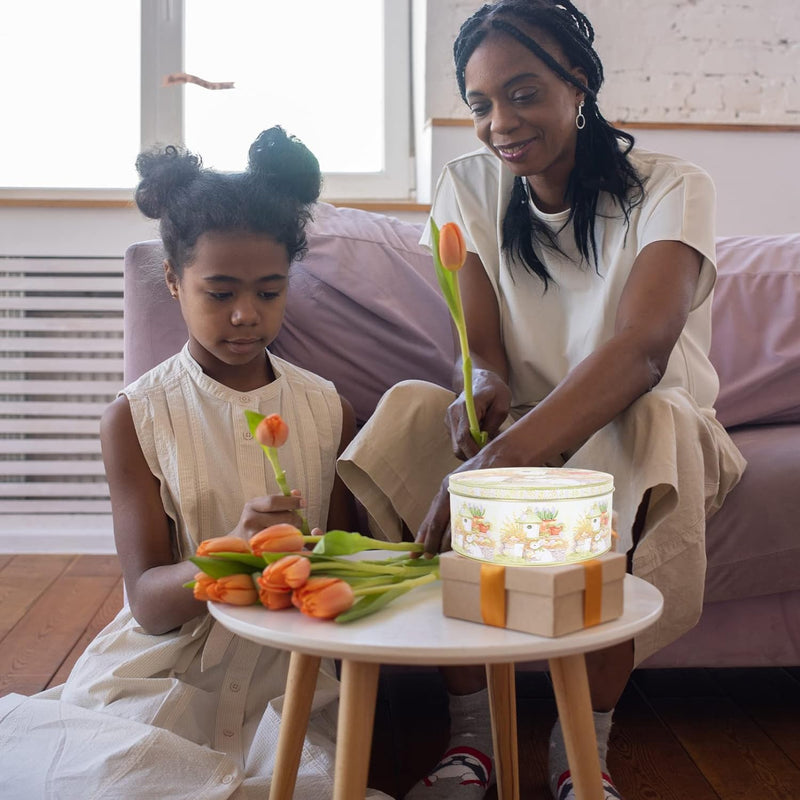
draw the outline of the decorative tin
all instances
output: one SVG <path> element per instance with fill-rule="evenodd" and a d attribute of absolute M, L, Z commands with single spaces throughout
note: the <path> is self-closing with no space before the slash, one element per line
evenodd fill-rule
<path fill-rule="evenodd" d="M 516 566 L 568 564 L 595 557 L 608 551 L 612 544 L 611 514 L 612 508 L 613 476 L 607 473 L 588 470 L 546 468 L 507 468 L 478 470 L 451 474 L 449 481 L 451 504 L 451 538 L 453 550 L 477 560 Z"/>

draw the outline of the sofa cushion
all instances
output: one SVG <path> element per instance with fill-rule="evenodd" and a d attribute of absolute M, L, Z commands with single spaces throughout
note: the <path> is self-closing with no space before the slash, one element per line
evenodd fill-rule
<path fill-rule="evenodd" d="M 800 234 L 775 236 L 747 236 L 725 237 L 717 240 L 718 274 L 713 305 L 713 331 L 710 355 L 720 377 L 720 391 L 716 406 L 718 418 L 727 427 L 751 423 L 777 423 L 800 422 Z"/>
<path fill-rule="evenodd" d="M 305 258 L 292 265 L 284 325 L 270 349 L 277 355 L 333 381 L 339 390 L 353 405 L 359 425 L 365 422 L 386 390 L 399 381 L 414 377 L 450 387 L 457 348 L 447 308 L 436 283 L 431 256 L 418 242 L 420 226 L 377 214 L 320 203 L 314 208 L 314 219 L 307 228 L 309 248 Z M 126 253 L 124 306 L 125 322 L 125 382 L 129 382 L 179 350 L 188 336 L 178 307 L 164 285 L 162 261 L 164 256 L 160 240 L 132 244 Z"/>
<path fill-rule="evenodd" d="M 800 534 L 797 497 L 800 484 L 800 425 L 757 425 L 731 430 L 732 439 L 747 460 L 748 465 L 739 484 L 729 494 L 722 507 L 707 523 L 707 542 L 708 568 L 706 582 L 706 602 L 711 602 L 800 590 Z"/>
<path fill-rule="evenodd" d="M 305 258 L 292 267 L 285 319 L 279 335 L 270 349 L 277 355 L 334 381 L 339 391 L 353 404 L 359 426 L 369 418 L 383 393 L 400 380 L 415 378 L 451 387 L 457 345 L 446 305 L 437 286 L 431 255 L 419 244 L 420 226 L 378 214 L 320 203 L 315 208 L 313 223 L 308 228 L 309 249 Z"/>

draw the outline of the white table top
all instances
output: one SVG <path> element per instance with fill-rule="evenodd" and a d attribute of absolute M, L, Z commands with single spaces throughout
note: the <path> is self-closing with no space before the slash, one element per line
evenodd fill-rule
<path fill-rule="evenodd" d="M 386 664 L 459 665 L 514 662 L 544 659 L 597 650 L 629 639 L 656 621 L 662 612 L 663 598 L 658 589 L 640 579 L 626 574 L 624 584 L 624 611 L 621 618 L 554 639 L 445 617 L 442 612 L 441 582 L 419 587 L 396 599 L 386 608 L 355 622 L 343 624 L 311 618 L 294 609 L 270 611 L 260 606 L 240 607 L 216 603 L 208 603 L 211 614 L 231 631 L 245 638 L 282 649 L 295 650 L 312 655 Z"/>

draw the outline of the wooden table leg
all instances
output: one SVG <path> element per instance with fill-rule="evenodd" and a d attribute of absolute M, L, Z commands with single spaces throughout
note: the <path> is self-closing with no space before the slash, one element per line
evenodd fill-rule
<path fill-rule="evenodd" d="M 353 800 L 364 797 L 366 792 L 380 667 L 378 663 L 366 663 L 343 659 L 341 671 L 341 686 L 337 738 L 333 800 Z"/>
<path fill-rule="evenodd" d="M 292 800 L 305 736 L 307 728 L 321 659 L 317 656 L 308 655 L 293 651 L 290 660 L 274 770 L 268 800 Z"/>
<path fill-rule="evenodd" d="M 486 669 L 492 725 L 492 732 L 497 778 L 497 792 L 499 800 L 520 800 L 519 779 L 515 679 L 514 663 L 510 664 L 487 664 Z"/>
<path fill-rule="evenodd" d="M 604 795 L 600 770 L 585 660 L 582 654 L 549 659 L 550 669 L 576 800 L 603 800 Z"/>

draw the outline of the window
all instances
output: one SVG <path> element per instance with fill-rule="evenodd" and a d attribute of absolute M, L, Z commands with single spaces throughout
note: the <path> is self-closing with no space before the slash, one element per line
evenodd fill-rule
<path fill-rule="evenodd" d="M 155 144 L 182 142 L 203 156 L 205 164 L 221 169 L 242 169 L 248 145 L 262 129 L 277 123 L 303 140 L 318 157 L 325 176 L 324 192 L 326 197 L 408 197 L 410 184 L 409 0 L 230 0 L 223 4 L 213 0 L 93 0 L 34 0 L 5 5 L 0 13 L 0 66 L 6 76 L 19 76 L 7 82 L 5 106 L 19 122 L 0 133 L 3 157 L 0 185 L 41 193 L 42 186 L 63 190 L 128 188 L 135 184 L 134 159 L 139 150 Z M 209 88 L 204 83 L 232 83 L 234 88 Z"/>

